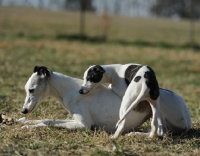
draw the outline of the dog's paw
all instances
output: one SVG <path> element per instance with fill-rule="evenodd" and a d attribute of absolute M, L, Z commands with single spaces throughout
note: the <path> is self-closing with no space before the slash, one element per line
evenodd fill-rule
<path fill-rule="evenodd" d="M 24 122 L 26 119 L 26 117 L 23 117 L 19 119 L 16 119 L 16 122 Z"/>
<path fill-rule="evenodd" d="M 113 140 L 117 139 L 119 136 L 114 134 L 114 135 L 111 136 L 110 139 Z"/>
<path fill-rule="evenodd" d="M 111 140 L 115 140 L 115 137 L 113 136 L 110 137 Z"/>
<path fill-rule="evenodd" d="M 140 132 L 131 132 L 126 135 L 128 136 L 141 135 L 143 134 Z"/>
<path fill-rule="evenodd" d="M 22 129 L 26 129 L 30 128 L 30 125 L 25 125 L 20 128 Z"/>
<path fill-rule="evenodd" d="M 135 132 L 131 132 L 126 135 L 129 136 L 135 135 Z"/>
<path fill-rule="evenodd" d="M 157 133 L 151 133 L 147 136 L 150 138 L 154 138 L 157 137 Z"/>
<path fill-rule="evenodd" d="M 150 133 L 138 132 L 131 132 L 126 135 L 128 136 L 139 135 L 140 136 L 149 137 L 150 135 Z"/>
<path fill-rule="evenodd" d="M 20 128 L 22 129 L 30 129 L 37 128 L 39 126 L 35 125 L 25 125 Z"/>

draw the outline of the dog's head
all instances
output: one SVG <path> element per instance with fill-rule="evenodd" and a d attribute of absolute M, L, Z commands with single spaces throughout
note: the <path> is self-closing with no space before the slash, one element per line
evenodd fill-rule
<path fill-rule="evenodd" d="M 32 112 L 39 102 L 45 97 L 47 89 L 47 78 L 49 78 L 52 72 L 47 68 L 43 66 L 35 66 L 33 73 L 27 82 L 25 86 L 26 95 L 25 102 L 23 106 L 22 113 L 26 114 Z"/>
<path fill-rule="evenodd" d="M 83 79 L 84 79 L 84 81 L 81 88 L 79 92 L 81 94 L 86 94 L 92 90 L 96 89 L 101 83 L 102 77 L 103 79 L 103 73 L 104 75 L 105 71 L 100 65 L 94 65 L 92 66 L 91 66 L 85 71 Z"/>

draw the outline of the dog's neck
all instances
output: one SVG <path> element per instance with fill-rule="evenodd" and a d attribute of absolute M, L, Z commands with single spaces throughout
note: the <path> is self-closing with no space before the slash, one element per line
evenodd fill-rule
<path fill-rule="evenodd" d="M 71 102 L 72 101 L 80 96 L 79 92 L 78 91 L 82 83 L 82 80 L 74 78 L 72 78 L 68 76 L 58 73 L 54 72 L 55 73 L 51 74 L 50 79 L 49 78 L 48 82 L 50 86 L 50 89 L 49 96 L 52 96 L 56 98 L 60 101 L 64 108 L 67 108 L 70 113 L 71 111 L 71 106 L 69 106 Z"/>
<path fill-rule="evenodd" d="M 120 69 L 122 65 L 120 64 L 115 64 L 111 65 L 102 65 L 102 67 L 103 67 L 105 71 L 104 75 L 102 79 L 102 83 L 109 83 L 113 85 L 111 87 L 114 92 L 121 97 L 123 97 L 124 94 L 126 89 L 127 89 L 127 86 L 124 79 L 124 71 L 120 70 Z"/>
<path fill-rule="evenodd" d="M 117 68 L 118 65 L 102 65 L 103 69 L 104 67 L 105 72 L 103 76 L 102 81 L 104 83 L 111 83 L 112 85 L 114 77 L 119 76 L 119 74 L 116 68 Z"/>

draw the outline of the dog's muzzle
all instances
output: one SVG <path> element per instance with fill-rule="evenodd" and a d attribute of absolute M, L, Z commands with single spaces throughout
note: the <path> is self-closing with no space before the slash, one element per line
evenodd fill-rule
<path fill-rule="evenodd" d="M 21 112 L 21 113 L 26 114 L 28 113 L 28 109 L 24 108 Z"/>
<path fill-rule="evenodd" d="M 82 89 L 80 89 L 79 92 L 80 94 L 84 94 L 84 90 Z"/>
<path fill-rule="evenodd" d="M 86 94 L 90 91 L 83 90 L 85 89 L 80 89 L 79 92 L 81 94 Z"/>
<path fill-rule="evenodd" d="M 81 89 L 79 91 L 80 94 L 86 94 L 90 91 L 87 90 L 83 87 L 81 87 Z"/>

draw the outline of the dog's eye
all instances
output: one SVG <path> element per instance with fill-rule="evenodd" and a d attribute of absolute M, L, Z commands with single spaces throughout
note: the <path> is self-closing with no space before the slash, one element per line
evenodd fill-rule
<path fill-rule="evenodd" d="M 33 93 L 34 91 L 34 89 L 29 89 L 29 93 Z"/>

